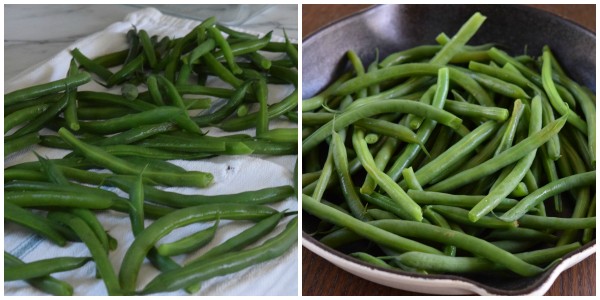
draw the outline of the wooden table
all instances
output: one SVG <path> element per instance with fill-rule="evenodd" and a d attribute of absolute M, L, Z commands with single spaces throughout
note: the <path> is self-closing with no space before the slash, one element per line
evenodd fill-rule
<path fill-rule="evenodd" d="M 302 254 L 302 295 L 371 295 L 376 296 L 405 295 L 424 295 L 422 294 L 399 290 L 376 284 L 353 275 L 337 267 L 303 247 Z M 545 295 L 570 295 L 587 296 L 596 295 L 596 263 L 595 254 L 582 262 L 562 273 Z M 366 8 L 371 5 L 302 5 L 302 37 L 306 37 L 318 29 L 336 20 Z M 554 13 L 581 25 L 595 33 L 595 5 L 530 5 Z"/>

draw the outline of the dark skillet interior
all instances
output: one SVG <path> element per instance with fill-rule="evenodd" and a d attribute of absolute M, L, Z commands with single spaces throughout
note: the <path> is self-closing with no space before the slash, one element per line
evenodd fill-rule
<path fill-rule="evenodd" d="M 351 49 L 358 53 L 365 65 L 371 62 L 375 57 L 375 48 L 379 49 L 381 58 L 398 51 L 424 44 L 435 44 L 435 37 L 442 32 L 451 37 L 473 13 L 479 11 L 488 18 L 469 44 L 496 43 L 499 47 L 513 55 L 526 54 L 537 56 L 541 54 L 542 46 L 548 45 L 571 77 L 595 92 L 596 48 L 595 34 L 575 24 L 554 15 L 525 6 L 510 5 L 386 5 L 372 8 L 335 23 L 313 34 L 303 42 L 303 99 L 309 98 L 321 90 L 348 68 L 345 56 L 346 51 Z M 455 279 L 469 281 L 493 293 L 500 294 L 523 294 L 536 289 L 548 279 L 549 271 L 533 278 L 485 276 L 469 276 L 437 275 L 423 276 L 396 271 L 396 273 L 417 277 Z M 358 263 L 360 262 L 338 251 L 329 249 L 305 233 L 315 231 L 318 220 L 303 212 L 303 237 L 335 254 Z M 583 248 L 587 248 L 595 244 L 594 240 Z"/>

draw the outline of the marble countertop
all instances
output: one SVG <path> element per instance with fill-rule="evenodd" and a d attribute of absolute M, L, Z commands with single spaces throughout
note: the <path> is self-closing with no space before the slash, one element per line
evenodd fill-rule
<path fill-rule="evenodd" d="M 126 15 L 147 6 L 141 5 L 4 5 L 4 71 L 5 81 L 13 78 L 26 69 L 49 59 L 61 50 L 79 39 L 101 30 L 113 23 L 123 20 Z M 298 11 L 296 5 L 149 5 L 158 9 L 163 13 L 185 18 L 200 20 L 213 16 L 226 25 L 240 27 L 251 31 L 266 32 L 275 29 L 273 33 L 283 37 L 283 28 L 291 39 L 298 39 Z"/>

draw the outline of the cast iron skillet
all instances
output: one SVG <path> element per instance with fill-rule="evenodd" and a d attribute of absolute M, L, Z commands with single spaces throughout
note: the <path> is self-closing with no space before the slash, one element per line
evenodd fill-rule
<path fill-rule="evenodd" d="M 391 53 L 419 45 L 435 43 L 435 37 L 443 31 L 451 37 L 474 12 L 480 12 L 488 18 L 470 43 L 474 45 L 492 42 L 512 55 L 527 54 L 536 56 L 541 54 L 542 47 L 548 44 L 571 78 L 595 91 L 596 49 L 595 34 L 569 21 L 552 14 L 525 6 L 515 5 L 384 5 L 373 7 L 348 17 L 319 30 L 303 41 L 302 91 L 304 99 L 311 97 L 324 88 L 349 67 L 344 54 L 352 48 L 366 64 L 374 59 L 377 47 L 382 58 Z M 415 288 L 400 284 L 402 288 L 415 291 L 427 292 L 427 288 L 418 285 L 431 281 L 432 287 L 428 292 L 457 294 L 466 293 L 509 295 L 544 294 L 561 271 L 595 253 L 596 239 L 564 257 L 564 262 L 535 277 L 530 278 L 485 276 L 421 275 L 399 271 L 391 271 L 367 265 L 339 251 L 328 248 L 306 233 L 315 231 L 317 219 L 303 212 L 303 244 L 313 251 L 336 264 L 349 262 L 343 268 L 355 268 L 354 274 L 373 281 L 373 274 L 361 276 L 360 271 L 376 272 L 381 279 L 382 272 L 388 272 L 402 280 L 415 283 Z M 377 283 L 396 287 L 400 285 L 381 281 Z M 462 288 L 452 289 L 453 282 Z M 448 285 L 448 290 L 443 289 L 443 285 Z"/>

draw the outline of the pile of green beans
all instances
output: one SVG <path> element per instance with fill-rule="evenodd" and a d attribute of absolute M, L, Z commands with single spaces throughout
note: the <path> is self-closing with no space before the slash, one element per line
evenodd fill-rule
<path fill-rule="evenodd" d="M 466 44 L 487 18 L 476 12 L 451 39 L 442 33 L 436 40 L 439 45 L 424 45 L 391 54 L 381 61 L 377 59 L 365 66 L 353 50 L 347 52 L 350 69 L 317 95 L 303 100 L 302 147 L 302 203 L 305 216 L 303 230 L 325 245 L 343 252 L 354 258 L 376 267 L 423 274 L 488 274 L 529 277 L 538 275 L 551 267 L 566 254 L 595 241 L 596 218 L 595 213 L 595 93 L 569 77 L 547 45 L 539 57 L 524 55 L 514 57 L 490 44 L 472 46 Z"/>
<path fill-rule="evenodd" d="M 93 260 L 97 277 L 103 281 L 108 295 L 133 295 L 165 292 L 183 289 L 192 294 L 198 293 L 203 281 L 235 272 L 281 256 L 297 241 L 297 222 L 296 211 L 276 210 L 282 200 L 297 197 L 291 184 L 244 191 L 235 194 L 203 195 L 202 190 L 218 179 L 209 172 L 187 170 L 174 164 L 172 160 L 198 160 L 221 156 L 246 155 L 297 155 L 298 66 L 297 45 L 285 37 L 285 43 L 272 41 L 270 32 L 261 37 L 237 31 L 220 24 L 211 16 L 182 37 L 160 37 L 134 27 L 125 34 L 128 48 L 93 58 L 77 48 L 70 50 L 72 57 L 66 78 L 5 93 L 5 159 L 17 160 L 21 155 L 33 151 L 39 160 L 15 164 L 5 169 L 4 186 L 5 221 L 14 223 L 61 247 L 81 242 L 89 249 L 90 257 L 62 257 L 25 262 L 5 251 L 5 281 L 23 280 L 43 292 L 55 295 L 72 295 L 78 293 L 68 282 L 55 279 L 50 274 L 76 269 Z M 127 248 L 119 269 L 113 266 L 115 250 L 125 244 L 110 235 L 111 224 L 104 224 L 96 217 L 100 213 L 113 211 L 130 220 L 133 243 Z M 203 250 L 225 226 L 237 220 L 255 225 L 207 250 Z M 208 228 L 167 243 L 161 239 L 177 228 L 197 223 L 211 224 Z M 146 286 L 141 286 L 137 279 L 146 258 L 161 273 Z M 293 91 L 279 100 L 269 94 L 274 84 Z M 62 149 L 65 156 L 50 159 L 43 156 L 44 147 Z M 93 81 L 107 88 L 105 92 L 89 91 L 86 84 Z M 190 187 L 194 194 L 166 191 L 164 187 Z M 190 257 L 198 253 L 204 253 L 190 262 L 178 263 L 172 258 Z M 231 132 L 213 137 L 211 131 Z"/>

